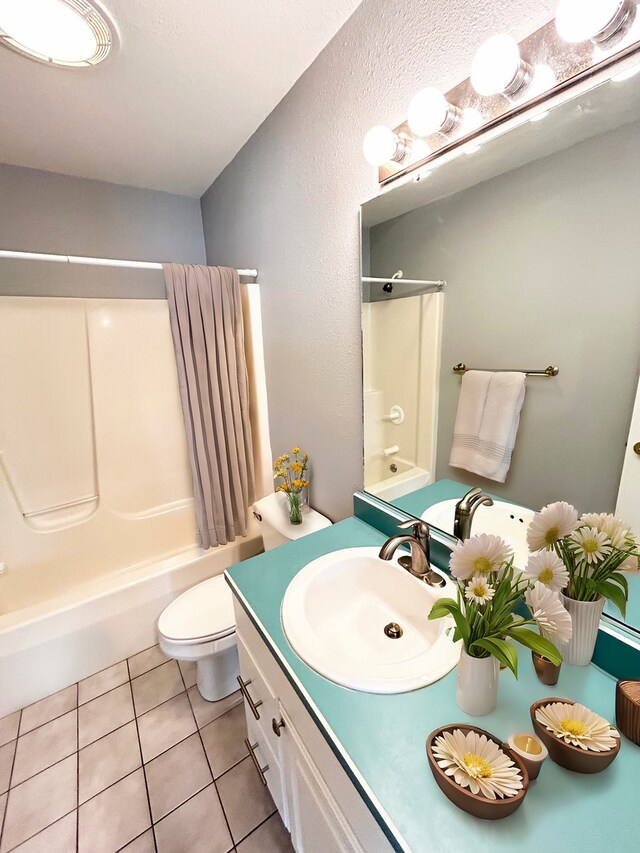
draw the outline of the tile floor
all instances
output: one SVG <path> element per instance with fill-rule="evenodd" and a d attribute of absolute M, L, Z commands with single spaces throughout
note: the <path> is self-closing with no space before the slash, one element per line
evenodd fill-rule
<path fill-rule="evenodd" d="M 0 720 L 0 853 L 115 853 L 120 850 L 132 853 L 290 853 L 294 849 L 267 790 L 261 785 L 245 747 L 246 728 L 240 692 L 216 703 L 204 702 L 195 685 L 195 664 L 167 660 L 156 646 Z"/>

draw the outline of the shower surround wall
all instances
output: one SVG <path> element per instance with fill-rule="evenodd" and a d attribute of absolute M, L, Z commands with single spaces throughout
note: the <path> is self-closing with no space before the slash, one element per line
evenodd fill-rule
<path fill-rule="evenodd" d="M 351 493 L 362 486 L 363 475 L 358 206 L 377 191 L 376 170 L 362 158 L 362 139 L 369 127 L 383 122 L 393 127 L 404 120 L 408 103 L 417 90 L 431 83 L 444 91 L 468 76 L 472 55 L 479 44 L 491 34 L 508 31 L 518 40 L 551 19 L 554 3 L 544 0 L 450 0 L 446 3 L 426 3 L 422 0 L 365 0 L 207 192 L 202 203 L 208 263 L 234 266 L 257 265 L 264 288 L 263 311 L 272 443 L 276 453 L 300 442 L 314 461 L 312 503 L 335 520 L 351 513 Z"/>
<path fill-rule="evenodd" d="M 7 569 L 0 577 L 0 616 L 45 601 L 115 571 L 178 552 L 195 544 L 192 489 L 166 301 L 0 297 L 0 559 Z"/>
<path fill-rule="evenodd" d="M 367 490 L 387 500 L 434 482 L 440 346 L 442 330 L 443 293 L 432 293 L 417 296 L 366 303 L 362 307 L 364 370 L 364 479 Z M 393 406 L 400 406 L 405 416 L 401 423 L 389 422 L 388 417 Z"/>

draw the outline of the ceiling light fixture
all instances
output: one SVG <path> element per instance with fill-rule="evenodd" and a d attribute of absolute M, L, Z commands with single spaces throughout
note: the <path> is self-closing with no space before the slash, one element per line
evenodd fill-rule
<path fill-rule="evenodd" d="M 500 94 L 512 96 L 524 87 L 531 79 L 532 69 L 521 57 L 517 42 L 508 34 L 498 34 L 486 40 L 477 51 L 472 62 L 471 75 L 471 84 L 477 93 L 484 96 L 490 96 Z"/>
<path fill-rule="evenodd" d="M 428 87 L 419 91 L 414 97 L 409 104 L 407 121 L 411 130 L 416 136 L 425 137 L 435 133 L 447 133 L 458 123 L 461 114 L 459 109 L 447 101 L 444 95 L 437 88 Z"/>
<path fill-rule="evenodd" d="M 363 142 L 363 151 L 366 161 L 375 166 L 380 166 L 391 161 L 402 162 L 408 151 L 408 146 L 400 137 L 385 125 L 378 125 L 368 131 Z"/>
<path fill-rule="evenodd" d="M 560 36 L 569 43 L 578 43 L 590 40 L 598 44 L 605 42 L 618 34 L 635 15 L 636 4 L 630 0 L 559 0 L 556 15 L 556 28 Z"/>
<path fill-rule="evenodd" d="M 0 0 L 0 43 L 32 59 L 57 66 L 81 67 L 93 66 L 106 59 L 114 46 L 115 30 L 102 11 L 86 0 Z"/>

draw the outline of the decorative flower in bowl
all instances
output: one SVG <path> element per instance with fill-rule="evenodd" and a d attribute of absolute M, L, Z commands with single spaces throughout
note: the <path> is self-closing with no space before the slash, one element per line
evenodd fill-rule
<path fill-rule="evenodd" d="M 546 698 L 533 703 L 530 710 L 531 719 L 537 735 L 547 748 L 550 756 L 555 762 L 568 769 L 583 773 L 595 773 L 600 772 L 610 765 L 618 754 L 620 747 L 620 737 L 618 732 L 608 721 L 585 706 L 564 698 Z"/>
<path fill-rule="evenodd" d="M 463 724 L 452 724 L 435 729 L 427 738 L 426 749 L 428 762 L 436 782 L 444 794 L 458 807 L 477 817 L 490 820 L 500 819 L 514 812 L 521 805 L 528 788 L 529 778 L 525 765 L 517 754 L 507 751 L 499 739 L 480 728 Z"/>

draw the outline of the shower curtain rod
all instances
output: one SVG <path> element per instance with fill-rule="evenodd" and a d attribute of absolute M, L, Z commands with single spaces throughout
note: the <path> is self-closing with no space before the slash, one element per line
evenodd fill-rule
<path fill-rule="evenodd" d="M 150 262 L 76 256 L 0 250 L 0 258 L 24 260 L 32 260 L 58 262 L 74 264 L 118 267 L 125 268 L 150 269 L 162 270 L 162 263 Z M 237 269 L 239 276 L 257 277 L 258 273 L 257 269 Z"/>

